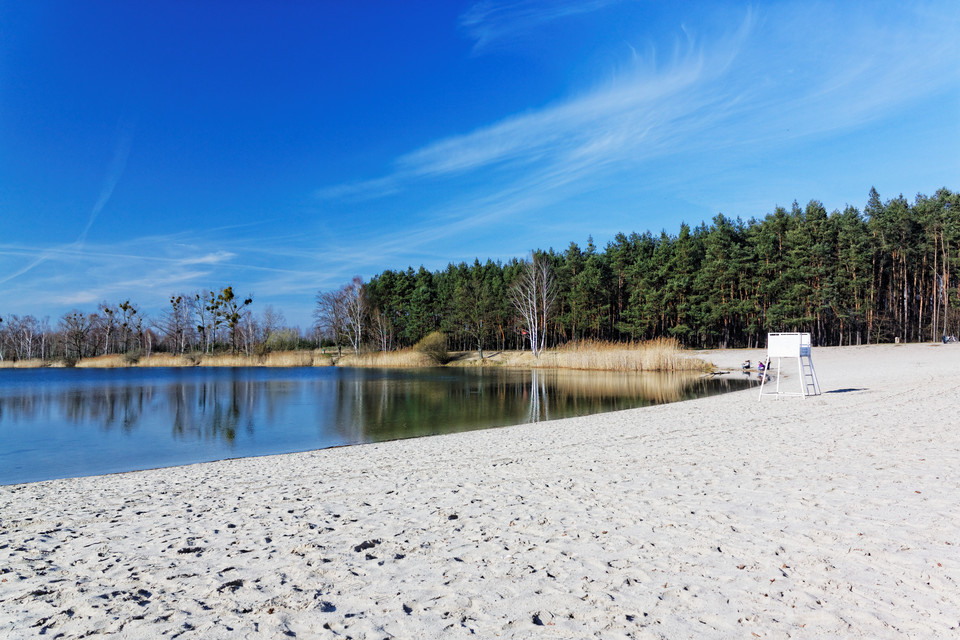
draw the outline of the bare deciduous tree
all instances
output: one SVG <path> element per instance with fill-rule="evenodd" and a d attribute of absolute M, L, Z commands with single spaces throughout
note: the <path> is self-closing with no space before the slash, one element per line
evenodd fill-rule
<path fill-rule="evenodd" d="M 346 306 L 347 318 L 346 326 L 348 339 L 357 355 L 362 342 L 364 321 L 367 314 L 366 294 L 362 278 L 356 275 L 350 283 L 343 288 L 344 301 Z"/>
<path fill-rule="evenodd" d="M 371 326 L 375 334 L 379 347 L 381 351 L 388 351 L 392 348 L 393 340 L 393 326 L 389 316 L 381 312 L 379 308 L 375 308 L 370 315 Z"/>
<path fill-rule="evenodd" d="M 208 293 L 200 292 L 195 292 L 190 299 L 190 304 L 196 323 L 196 331 L 200 338 L 202 345 L 202 350 L 205 354 L 209 349 L 211 341 L 211 332 L 209 329 L 211 313 L 208 310 L 206 297 Z"/>
<path fill-rule="evenodd" d="M 71 353 L 76 360 L 80 360 L 85 354 L 89 333 L 93 324 L 91 316 L 86 316 L 82 312 L 75 310 L 64 315 L 60 322 L 61 328 L 65 341 L 65 353 L 69 358 Z"/>
<path fill-rule="evenodd" d="M 342 291 L 327 291 L 318 293 L 317 298 L 317 306 L 314 312 L 317 328 L 320 334 L 333 341 L 338 351 L 338 356 L 342 356 L 342 344 L 346 323 L 346 310 L 342 300 Z"/>
<path fill-rule="evenodd" d="M 213 290 L 195 293 L 190 303 L 197 322 L 197 331 L 204 340 L 204 352 L 213 352 L 216 347 L 218 330 L 225 325 L 230 329 L 231 349 L 235 354 L 237 350 L 238 332 L 237 330 L 243 315 L 243 309 L 251 304 L 253 300 L 251 295 L 241 301 L 233 292 L 231 285 L 217 293 Z"/>
<path fill-rule="evenodd" d="M 188 301 L 184 295 L 175 295 L 170 297 L 170 309 L 164 313 L 162 319 L 153 326 L 163 333 L 166 339 L 170 344 L 170 351 L 175 354 L 185 353 L 189 326 Z"/>
<path fill-rule="evenodd" d="M 363 326 L 367 313 L 366 295 L 362 279 L 358 275 L 350 283 L 335 291 L 321 292 L 317 295 L 317 307 L 314 312 L 318 329 L 325 335 L 335 342 L 338 349 L 338 355 L 342 355 L 341 346 L 345 340 L 358 355 L 363 335 Z"/>
<path fill-rule="evenodd" d="M 130 344 L 132 341 L 132 336 L 136 334 L 137 350 L 140 348 L 142 341 L 143 321 L 143 317 L 136 305 L 127 300 L 117 305 L 116 313 L 119 315 L 119 328 L 121 335 L 121 352 L 126 353 L 130 350 Z"/>
<path fill-rule="evenodd" d="M 22 317 L 14 315 L 10 318 L 8 330 L 13 338 L 14 352 L 17 360 L 24 360 L 33 358 L 38 339 L 40 335 L 41 331 L 38 323 L 34 317 L 29 315 Z"/>
<path fill-rule="evenodd" d="M 513 285 L 510 292 L 511 300 L 527 329 L 532 353 L 537 359 L 546 346 L 546 333 L 547 321 L 553 310 L 556 299 L 556 292 L 553 273 L 545 256 L 534 254 L 530 262 L 526 262 L 517 281 Z"/>
<path fill-rule="evenodd" d="M 217 298 L 217 302 L 216 309 L 219 313 L 230 330 L 231 345 L 232 353 L 236 353 L 238 349 L 238 328 L 243 316 L 243 310 L 254 301 L 251 295 L 241 301 L 237 298 L 232 290 L 232 286 L 228 286 L 220 292 Z"/>
<path fill-rule="evenodd" d="M 116 309 L 112 307 L 106 302 L 102 302 L 99 306 L 99 331 L 102 335 L 104 344 L 103 353 L 107 354 L 111 352 L 111 340 L 115 339 L 115 331 L 117 327 Z"/>

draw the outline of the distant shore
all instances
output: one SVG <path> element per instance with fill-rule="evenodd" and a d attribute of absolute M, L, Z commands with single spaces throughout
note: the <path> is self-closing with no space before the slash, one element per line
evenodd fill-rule
<path fill-rule="evenodd" d="M 322 367 L 332 366 L 401 368 L 441 366 L 494 366 L 518 368 L 563 368 L 587 370 L 627 371 L 709 371 L 711 366 L 692 352 L 681 349 L 672 341 L 653 341 L 648 343 L 629 344 L 601 343 L 578 343 L 546 351 L 537 359 L 528 351 L 487 351 L 482 358 L 477 351 L 449 352 L 442 362 L 413 349 L 383 352 L 362 352 L 358 355 L 346 350 L 339 354 L 335 348 L 271 352 L 262 355 L 189 353 L 182 355 L 157 353 L 145 356 L 133 355 L 108 355 L 84 358 L 73 363 L 36 359 L 16 361 L 0 361 L 0 368 L 65 368 L 200 367 Z"/>
<path fill-rule="evenodd" d="M 958 634 L 960 605 L 960 431 L 956 427 L 956 390 L 960 375 L 960 347 L 915 344 L 813 349 L 823 396 L 758 400 L 756 389 L 667 405 L 491 430 L 140 472 L 0 487 L 0 636 L 48 635 L 73 639 L 95 634 L 153 638 L 192 629 L 199 638 L 262 634 L 266 637 L 562 637 L 949 637 Z M 719 368 L 734 368 L 761 350 L 703 352 Z"/>
<path fill-rule="evenodd" d="M 189 353 L 181 355 L 158 353 L 148 355 L 116 354 L 89 357 L 74 361 L 30 359 L 15 361 L 0 361 L 0 368 L 122 368 L 145 367 L 244 367 L 249 366 L 272 367 L 319 366 L 333 366 L 335 359 L 335 349 L 331 355 L 320 349 L 272 352 L 262 355 Z"/>

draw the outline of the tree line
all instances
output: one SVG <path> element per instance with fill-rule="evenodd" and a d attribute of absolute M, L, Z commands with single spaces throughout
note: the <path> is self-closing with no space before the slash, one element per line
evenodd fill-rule
<path fill-rule="evenodd" d="M 71 309 L 54 323 L 48 318 L 39 319 L 33 316 L 6 315 L 0 318 L 0 360 L 26 360 L 31 359 L 76 361 L 83 358 L 107 355 L 121 355 L 134 359 L 156 352 L 165 352 L 174 354 L 227 352 L 251 355 L 271 350 L 281 350 L 312 346 L 311 337 L 302 335 L 298 327 L 288 327 L 282 313 L 269 306 L 257 315 L 250 308 L 253 297 L 239 298 L 230 286 L 217 290 L 207 290 L 171 296 L 167 307 L 152 319 L 144 314 L 138 305 L 127 299 L 115 304 L 103 302 L 92 312 Z"/>
<path fill-rule="evenodd" d="M 863 211 L 851 206 L 828 213 L 819 201 L 777 209 L 762 218 L 745 221 L 720 215 L 694 228 L 682 223 L 678 232 L 619 234 L 601 250 L 590 239 L 584 248 L 572 242 L 565 251 L 535 251 L 530 261 L 454 263 L 441 270 L 385 270 L 361 287 L 368 316 L 366 334 L 382 351 L 410 346 L 434 330 L 446 333 L 454 349 L 514 349 L 558 344 L 581 339 L 625 341 L 671 336 L 685 345 L 699 348 L 764 346 L 767 331 L 809 331 L 816 345 L 937 340 L 960 332 L 960 196 L 943 188 L 930 197 L 918 195 L 912 203 L 902 196 L 883 202 L 873 188 Z M 547 271 L 551 290 L 541 292 L 539 327 L 532 326 L 518 293 L 518 284 L 529 278 L 534 265 Z"/>
<path fill-rule="evenodd" d="M 260 315 L 251 311 L 252 297 L 239 298 L 230 287 L 171 296 L 167 309 L 150 319 L 133 302 L 103 303 L 94 312 L 70 311 L 53 324 L 46 318 L 0 316 L 0 359 L 72 359 L 109 354 L 144 355 L 156 350 L 174 353 L 227 351 L 248 354 L 332 344 L 342 347 L 388 351 L 412 346 L 434 331 L 443 332 L 453 350 L 542 349 L 576 340 L 630 341 L 672 336 L 688 347 L 763 347 L 767 331 L 810 331 L 816 345 L 841 345 L 899 341 L 933 341 L 960 333 L 960 195 L 943 188 L 930 197 L 920 194 L 911 203 L 902 195 L 884 202 L 873 188 L 863 211 L 851 206 L 830 213 L 816 200 L 745 221 L 720 214 L 695 228 L 683 223 L 677 232 L 619 234 L 602 249 L 589 240 L 584 248 L 573 242 L 563 251 L 535 250 L 529 259 L 449 264 L 443 270 L 386 270 L 365 282 L 359 276 L 339 289 L 317 293 L 314 326 L 305 331 L 285 325 L 283 314 L 268 306 Z"/>

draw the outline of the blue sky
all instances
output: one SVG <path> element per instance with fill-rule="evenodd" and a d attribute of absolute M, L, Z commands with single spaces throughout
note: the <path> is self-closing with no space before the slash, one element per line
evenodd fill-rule
<path fill-rule="evenodd" d="M 617 232 L 677 230 L 682 220 L 696 225 L 720 212 L 747 219 L 815 197 L 830 210 L 864 205 L 871 185 L 885 198 L 960 187 L 960 2 L 659 2 L 632 0 L 345 2 L 32 1 L 0 3 L 0 313 L 58 317 L 73 307 L 92 312 L 98 303 L 133 299 L 148 313 L 158 313 L 172 294 L 228 286 L 255 297 L 255 311 L 271 303 L 294 324 L 309 325 L 316 292 L 389 269 L 525 256 L 532 248 L 565 248 L 570 242 L 606 244 Z"/>

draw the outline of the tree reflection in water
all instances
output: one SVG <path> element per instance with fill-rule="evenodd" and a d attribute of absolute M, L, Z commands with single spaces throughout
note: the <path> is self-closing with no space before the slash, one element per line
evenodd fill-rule
<path fill-rule="evenodd" d="M 735 379 L 705 379 L 699 376 L 541 370 L 459 369 L 390 370 L 313 368 L 281 370 L 253 369 L 68 371 L 44 370 L 37 372 L 4 371 L 0 377 L 0 483 L 169 465 L 235 456 L 251 456 L 504 426 L 648 405 L 718 393 L 749 384 Z M 57 465 L 58 473 L 44 476 L 35 468 Z"/>
<path fill-rule="evenodd" d="M 346 443 L 368 442 L 533 422 L 676 401 L 739 388 L 738 381 L 687 374 L 650 374 L 541 370 L 476 369 L 464 371 L 437 369 L 414 372 L 375 373 L 369 370 L 355 371 L 340 376 L 336 381 L 335 400 L 317 418 L 320 424 L 333 426 Z"/>

